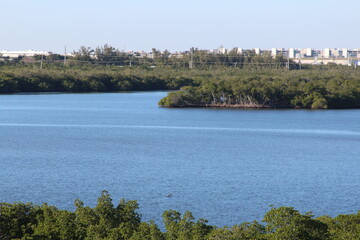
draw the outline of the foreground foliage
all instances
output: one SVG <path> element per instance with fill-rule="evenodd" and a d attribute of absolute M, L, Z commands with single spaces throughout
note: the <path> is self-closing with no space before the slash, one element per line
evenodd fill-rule
<path fill-rule="evenodd" d="M 162 232 L 153 221 L 142 223 L 140 214 L 137 213 L 138 205 L 136 201 L 126 201 L 122 199 L 117 206 L 113 205 L 111 197 L 107 191 L 103 191 L 94 208 L 87 207 L 79 200 L 75 201 L 75 212 L 60 210 L 55 207 L 44 204 L 40 206 L 29 203 L 0 203 L 0 240 L 23 239 L 79 240 L 84 239 L 89 240 L 93 239 L 124 240 L 214 240 L 232 240 L 243 239 L 248 240 L 263 239 L 300 240 L 345 239 L 359 239 L 360 233 L 360 210 L 357 214 L 341 215 L 334 218 L 327 216 L 316 218 L 310 213 L 303 214 L 291 207 L 285 207 L 273 208 L 265 214 L 263 221 L 265 226 L 256 221 L 244 223 L 230 227 L 219 228 L 208 224 L 207 220 L 203 219 L 195 220 L 191 212 L 180 213 L 174 210 L 166 210 L 162 216 L 166 231 Z"/>

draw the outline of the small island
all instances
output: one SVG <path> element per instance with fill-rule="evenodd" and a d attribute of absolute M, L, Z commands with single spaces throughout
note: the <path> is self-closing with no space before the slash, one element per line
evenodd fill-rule
<path fill-rule="evenodd" d="M 339 109 L 360 108 L 360 72 L 353 69 L 345 68 L 339 67 L 325 71 L 320 69 L 294 70 L 270 70 L 248 71 L 243 71 L 236 75 L 230 76 L 225 74 L 220 77 L 213 77 L 199 82 L 191 86 L 186 86 L 175 92 L 171 92 L 164 98 L 160 100 L 159 105 L 165 107 L 209 107 L 232 108 L 280 108 L 313 109 Z"/>

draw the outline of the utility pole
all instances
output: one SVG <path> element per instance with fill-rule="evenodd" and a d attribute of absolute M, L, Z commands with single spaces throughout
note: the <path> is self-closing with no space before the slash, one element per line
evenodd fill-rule
<path fill-rule="evenodd" d="M 290 52 L 288 49 L 288 53 L 287 64 L 287 69 L 290 70 Z"/>
<path fill-rule="evenodd" d="M 357 65 L 360 64 L 359 59 L 358 57 L 357 62 L 355 59 L 354 62 L 354 69 L 356 70 L 357 69 Z"/>
<path fill-rule="evenodd" d="M 352 60 L 350 55 L 349 53 L 348 60 L 348 66 L 352 66 Z"/>
<path fill-rule="evenodd" d="M 45 55 L 41 55 L 40 69 L 41 70 L 42 70 L 43 60 L 43 56 Z"/>
<path fill-rule="evenodd" d="M 189 63 L 189 69 L 192 69 L 193 67 L 193 47 L 190 52 L 191 56 L 191 59 Z"/>
<path fill-rule="evenodd" d="M 66 53 L 67 55 L 66 51 L 66 47 L 65 45 L 64 58 L 64 67 L 66 64 Z"/>

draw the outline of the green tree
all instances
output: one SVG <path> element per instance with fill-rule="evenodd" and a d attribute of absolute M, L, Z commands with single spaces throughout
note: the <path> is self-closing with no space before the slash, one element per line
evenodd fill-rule
<path fill-rule="evenodd" d="M 328 233 L 327 225 L 317 220 L 311 218 L 314 216 L 309 213 L 304 215 L 300 214 L 299 211 L 295 210 L 291 207 L 280 207 L 278 208 L 273 208 L 265 214 L 263 221 L 267 223 L 266 227 L 267 235 L 269 239 L 295 240 L 305 239 L 318 240 L 327 239 Z"/>
<path fill-rule="evenodd" d="M 0 203 L 0 240 L 15 239 L 19 239 L 25 236 L 31 236 L 33 233 L 33 226 L 37 224 L 37 220 L 36 217 L 39 211 L 39 207 L 30 203 L 23 203 L 17 202 L 13 204 L 7 203 Z"/>

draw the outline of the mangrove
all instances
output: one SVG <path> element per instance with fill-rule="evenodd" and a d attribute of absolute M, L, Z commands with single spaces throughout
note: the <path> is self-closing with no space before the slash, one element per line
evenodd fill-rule
<path fill-rule="evenodd" d="M 62 210 L 45 203 L 41 205 L 17 202 L 13 203 L 0 202 L 0 240 L 30 239 L 53 240 L 170 240 L 234 240 L 238 239 L 247 240 L 266 240 L 270 239 L 293 240 L 336 240 L 360 239 L 360 210 L 355 214 L 342 214 L 335 217 L 323 216 L 315 218 L 311 212 L 303 214 L 292 207 L 273 207 L 265 214 L 261 223 L 257 221 L 247 222 L 232 226 L 220 227 L 210 225 L 206 219 L 195 219 L 191 212 L 187 211 L 183 214 L 175 210 L 166 210 L 162 215 L 164 227 L 160 227 L 153 221 L 146 222 L 141 220 L 141 214 L 137 211 L 139 207 L 138 203 L 132 200 L 128 201 L 121 199 L 118 204 L 114 205 L 111 196 L 107 191 L 103 191 L 100 196 L 95 207 L 88 207 L 79 199 L 74 201 L 75 211 Z"/>

